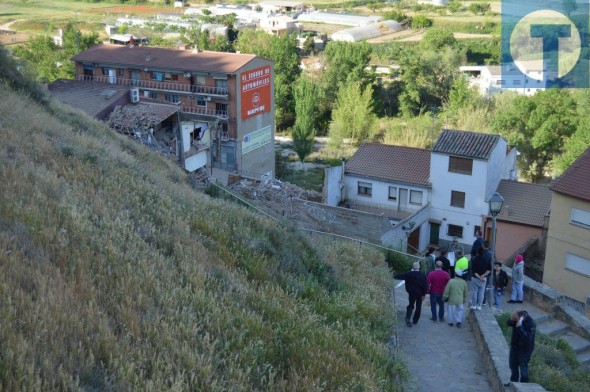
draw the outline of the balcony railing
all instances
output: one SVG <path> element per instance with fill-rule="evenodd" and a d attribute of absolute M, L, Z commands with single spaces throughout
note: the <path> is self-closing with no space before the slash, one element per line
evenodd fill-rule
<path fill-rule="evenodd" d="M 202 115 L 218 117 L 222 119 L 228 119 L 229 115 L 228 116 L 228 111 L 222 110 L 209 109 L 200 107 L 186 106 L 181 106 L 181 112 Z"/>
<path fill-rule="evenodd" d="M 199 85 L 193 85 L 171 82 L 164 82 L 149 80 L 138 80 L 126 78 L 110 76 L 102 76 L 78 75 L 78 80 L 83 81 L 89 81 L 97 83 L 112 84 L 132 86 L 148 89 L 152 89 L 172 91 L 185 92 L 195 94 L 212 95 L 226 97 L 228 96 L 228 87 L 215 87 Z"/>

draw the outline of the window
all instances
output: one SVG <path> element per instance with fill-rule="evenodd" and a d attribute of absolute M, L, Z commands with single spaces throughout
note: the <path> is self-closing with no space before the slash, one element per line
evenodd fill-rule
<path fill-rule="evenodd" d="M 219 115 L 226 116 L 228 115 L 227 111 L 228 111 L 228 104 L 216 103 L 216 114 Z"/>
<path fill-rule="evenodd" d="M 164 98 L 167 102 L 178 103 L 180 100 L 178 95 L 166 94 L 165 93 Z"/>
<path fill-rule="evenodd" d="M 196 99 L 196 104 L 197 106 L 206 107 L 207 105 L 207 101 L 201 96 L 197 96 Z"/>
<path fill-rule="evenodd" d="M 169 80 L 176 81 L 178 80 L 178 76 L 177 74 L 173 74 L 168 72 L 165 72 L 164 75 L 164 80 Z"/>
<path fill-rule="evenodd" d="M 449 167 L 448 171 L 450 172 L 462 174 L 471 175 L 472 173 L 473 160 L 472 159 L 450 156 L 449 159 Z"/>
<path fill-rule="evenodd" d="M 125 69 L 123 68 L 118 68 L 116 69 L 117 73 L 117 76 L 120 77 L 125 77 Z"/>
<path fill-rule="evenodd" d="M 579 225 L 585 226 L 586 228 L 590 228 L 590 211 L 587 211 L 575 208 L 571 209 L 570 223 L 574 224 Z"/>
<path fill-rule="evenodd" d="M 390 186 L 389 188 L 388 199 L 393 201 L 397 201 L 397 187 Z"/>
<path fill-rule="evenodd" d="M 226 88 L 228 87 L 228 83 L 226 79 L 215 79 L 215 87 L 222 88 Z"/>
<path fill-rule="evenodd" d="M 110 69 L 106 67 L 102 67 L 102 75 L 107 76 L 109 75 L 109 71 Z"/>
<path fill-rule="evenodd" d="M 464 208 L 465 206 L 465 192 L 453 191 L 451 191 L 451 206 L 460 208 Z"/>
<path fill-rule="evenodd" d="M 148 97 L 152 99 L 158 99 L 158 94 L 155 92 L 151 91 L 148 93 Z"/>
<path fill-rule="evenodd" d="M 151 72 L 151 79 L 153 79 L 159 81 L 163 81 L 163 73 L 159 72 Z"/>
<path fill-rule="evenodd" d="M 422 205 L 422 201 L 423 193 L 422 191 L 411 190 L 410 193 L 410 204 L 418 205 Z"/>
<path fill-rule="evenodd" d="M 358 193 L 359 195 L 370 196 L 372 195 L 372 185 L 371 183 L 361 182 L 359 180 L 358 185 Z"/>
<path fill-rule="evenodd" d="M 453 236 L 457 236 L 455 237 L 462 238 L 463 236 L 463 227 L 461 226 L 449 224 L 448 226 L 448 230 L 447 235 L 452 237 Z"/>
<path fill-rule="evenodd" d="M 481 227 L 477 225 L 475 226 L 474 227 L 473 237 L 474 236 L 478 235 L 476 234 L 478 233 L 482 233 L 483 236 L 483 232 L 481 231 Z"/>
<path fill-rule="evenodd" d="M 565 269 L 590 277 L 590 260 L 570 253 L 566 253 L 565 258 Z"/>

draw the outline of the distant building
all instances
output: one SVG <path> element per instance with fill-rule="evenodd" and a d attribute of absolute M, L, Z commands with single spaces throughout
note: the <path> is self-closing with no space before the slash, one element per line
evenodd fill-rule
<path fill-rule="evenodd" d="M 544 283 L 581 303 L 590 315 L 590 147 L 566 170 L 563 175 L 553 182 L 550 186 L 552 193 L 551 211 L 543 278 Z"/>
<path fill-rule="evenodd" d="M 247 177 L 259 178 L 264 175 L 274 175 L 274 67 L 271 61 L 253 55 L 205 51 L 201 52 L 188 50 L 145 47 L 130 47 L 104 44 L 95 46 L 73 57 L 76 67 L 76 79 L 102 85 L 122 85 L 131 87 L 131 102 L 148 101 L 177 107 L 182 121 L 200 125 L 184 135 L 178 135 L 190 146 L 193 140 L 197 143 L 205 136 L 205 140 L 210 140 L 210 146 L 183 158 L 187 170 L 192 171 L 204 166 L 215 167 L 237 172 Z"/>
<path fill-rule="evenodd" d="M 526 71 L 526 76 L 519 72 L 512 72 L 515 70 L 506 66 L 493 65 L 485 66 L 464 66 L 460 67 L 461 71 L 469 76 L 469 82 L 471 86 L 477 89 L 482 96 L 489 96 L 504 91 L 512 91 L 524 95 L 533 95 L 538 91 L 545 90 L 546 84 L 541 62 L 535 62 L 531 61 L 524 64 Z"/>
<path fill-rule="evenodd" d="M 299 24 L 292 18 L 286 15 L 274 15 L 265 17 L 260 20 L 260 28 L 268 33 L 273 35 L 282 36 L 291 33 L 300 33 L 302 30 L 302 26 Z"/>
<path fill-rule="evenodd" d="M 292 1 L 284 0 L 267 0 L 265 1 L 261 1 L 256 5 L 262 8 L 263 12 L 269 13 L 288 14 L 300 13 L 304 11 L 305 7 L 303 2 Z"/>
<path fill-rule="evenodd" d="M 400 31 L 404 28 L 400 23 L 390 20 L 380 22 L 369 24 L 368 25 L 355 27 L 339 31 L 332 34 L 331 39 L 335 41 L 357 42 L 379 37 L 383 35 L 390 34 Z"/>

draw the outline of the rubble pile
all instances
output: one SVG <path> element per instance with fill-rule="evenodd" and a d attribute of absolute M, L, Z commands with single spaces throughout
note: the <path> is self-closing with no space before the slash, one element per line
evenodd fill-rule
<path fill-rule="evenodd" d="M 276 179 L 269 178 L 262 181 L 256 181 L 247 179 L 243 179 L 228 186 L 231 192 L 240 196 L 247 200 L 252 201 L 252 204 L 261 206 L 268 212 L 273 212 L 278 216 L 286 214 L 293 215 L 293 209 L 292 200 L 299 199 L 321 202 L 322 198 L 322 194 L 316 191 L 304 189 L 296 185 Z"/>

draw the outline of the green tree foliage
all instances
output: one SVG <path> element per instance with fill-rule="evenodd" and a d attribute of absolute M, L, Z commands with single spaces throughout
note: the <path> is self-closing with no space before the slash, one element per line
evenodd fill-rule
<path fill-rule="evenodd" d="M 579 124 L 574 134 L 564 143 L 564 152 L 555 158 L 554 163 L 556 174 L 561 174 L 585 151 L 590 147 L 590 118 L 585 117 L 581 119 Z"/>
<path fill-rule="evenodd" d="M 533 97 L 508 95 L 503 94 L 495 99 L 496 103 L 496 109 L 492 121 L 492 129 L 506 138 L 509 144 L 517 148 L 520 154 L 517 164 L 523 176 L 529 181 L 536 182 L 546 175 L 552 162 L 563 150 L 565 140 L 575 132 L 577 126 L 576 103 L 568 91 L 557 89 L 551 89 L 536 93 Z"/>
<path fill-rule="evenodd" d="M 464 54 L 448 47 L 441 51 L 428 50 L 421 52 L 411 52 L 404 56 L 400 62 L 402 72 L 401 79 L 404 85 L 403 91 L 400 96 L 400 109 L 403 115 L 412 116 L 429 109 L 431 107 L 440 107 L 447 101 L 453 84 L 459 73 L 459 67 L 464 59 Z"/>
<path fill-rule="evenodd" d="M 274 61 L 275 81 L 275 116 L 277 129 L 286 129 L 294 124 L 295 116 L 295 106 L 292 88 L 301 71 L 299 67 L 300 60 L 297 49 L 296 36 L 292 34 L 279 37 L 270 35 L 263 31 L 247 30 L 243 30 L 239 34 L 236 46 L 242 53 L 252 53 L 257 55 Z"/>
<path fill-rule="evenodd" d="M 456 0 L 452 0 L 454 1 L 450 1 L 447 8 L 448 8 L 451 13 L 455 13 L 459 11 L 462 7 L 461 2 Z"/>
<path fill-rule="evenodd" d="M 362 88 L 373 83 L 375 75 L 365 70 L 369 63 L 371 57 L 372 49 L 370 45 L 366 42 L 356 43 L 332 41 L 328 43 L 323 53 L 324 65 L 325 69 L 321 77 L 322 96 L 319 109 L 320 115 L 321 128 L 326 127 L 330 118 L 340 87 L 344 84 L 360 83 Z"/>
<path fill-rule="evenodd" d="M 456 45 L 457 41 L 453 34 L 450 30 L 443 28 L 432 28 L 427 30 L 421 42 L 422 47 L 426 49 L 439 50 L 445 47 L 452 47 Z"/>
<path fill-rule="evenodd" d="M 467 9 L 475 15 L 482 15 L 488 13 L 491 9 L 491 7 L 489 3 L 471 3 Z"/>
<path fill-rule="evenodd" d="M 301 162 L 312 152 L 314 143 L 314 138 L 316 134 L 316 130 L 318 95 L 318 87 L 315 81 L 303 75 L 301 75 L 295 85 L 293 90 L 295 102 L 295 110 L 296 118 L 292 133 L 294 148 Z"/>
<path fill-rule="evenodd" d="M 413 29 L 423 29 L 431 26 L 432 24 L 432 20 L 428 19 L 425 15 L 421 14 L 416 14 L 412 19 L 411 25 Z"/>
<path fill-rule="evenodd" d="M 397 22 L 403 25 L 410 25 L 412 21 L 412 18 L 407 15 L 406 14 L 399 10 L 393 9 L 393 10 L 386 12 L 383 16 L 384 20 L 392 20 Z"/>
<path fill-rule="evenodd" d="M 14 52 L 19 57 L 28 61 L 41 79 L 50 82 L 60 78 L 72 79 L 75 75 L 75 70 L 74 63 L 70 61 L 70 58 L 94 45 L 98 44 L 98 34 L 94 33 L 90 34 L 82 34 L 73 24 L 68 24 L 63 30 L 63 46 L 59 46 L 55 45 L 52 38 L 48 36 L 40 36 L 31 40 L 25 46 L 15 48 Z"/>
<path fill-rule="evenodd" d="M 369 2 L 366 6 L 374 13 L 375 13 L 377 9 L 381 9 L 384 8 L 385 4 L 383 2 L 373 1 L 371 2 Z"/>
<path fill-rule="evenodd" d="M 354 82 L 341 85 L 332 118 L 329 130 L 330 144 L 334 146 L 340 146 L 347 139 L 354 144 L 360 141 L 365 140 L 371 136 L 374 123 L 376 118 L 373 112 L 373 102 L 371 86 L 367 86 L 363 89 L 360 82 Z"/>

